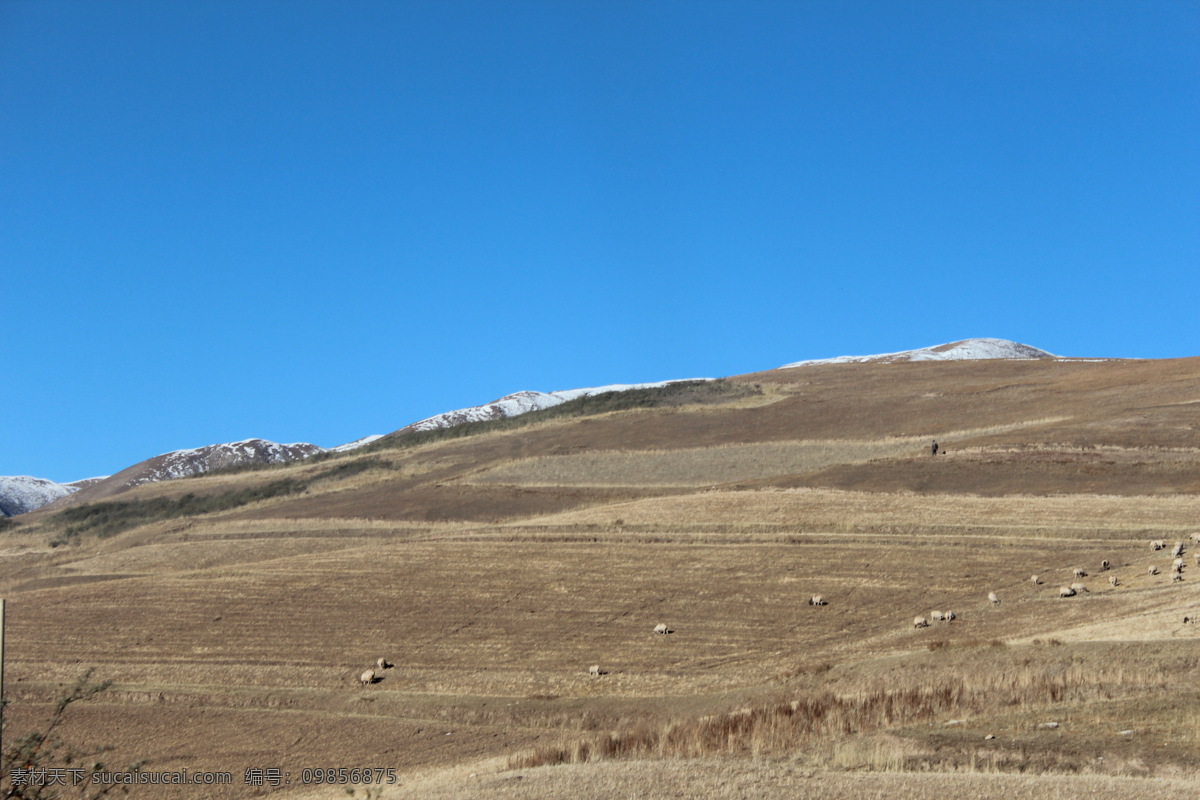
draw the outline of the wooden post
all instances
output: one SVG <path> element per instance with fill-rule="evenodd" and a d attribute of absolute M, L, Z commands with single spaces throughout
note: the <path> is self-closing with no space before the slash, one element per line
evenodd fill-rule
<path fill-rule="evenodd" d="M 4 766 L 3 761 L 3 721 L 4 709 L 3 702 L 4 694 L 3 687 L 4 683 L 3 679 L 4 673 L 4 644 L 5 622 L 5 600 L 0 597 L 0 776 L 4 775 L 3 770 Z"/>

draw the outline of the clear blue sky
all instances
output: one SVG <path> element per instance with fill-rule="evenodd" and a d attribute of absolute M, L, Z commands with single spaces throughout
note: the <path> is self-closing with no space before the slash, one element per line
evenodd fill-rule
<path fill-rule="evenodd" d="M 255 436 L 331 446 L 515 391 L 744 373 L 807 358 L 901 350 L 981 335 L 1008 338 L 1067 355 L 1161 358 L 1200 355 L 1200 3 L 1159 1 L 735 1 L 213 2 L 0 0 L 0 330 L 4 384 L 0 397 L 0 475 L 28 474 L 63 481 L 112 472 L 163 451 Z"/>

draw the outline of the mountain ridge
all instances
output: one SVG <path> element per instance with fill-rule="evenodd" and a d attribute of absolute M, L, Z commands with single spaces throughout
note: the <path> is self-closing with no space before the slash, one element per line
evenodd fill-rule
<path fill-rule="evenodd" d="M 233 466 L 256 463 L 277 463 L 307 457 L 322 452 L 348 452 L 382 438 L 384 434 L 372 434 L 348 443 L 327 448 L 304 442 L 282 444 L 258 438 L 171 451 L 141 461 L 105 478 L 92 478 L 65 484 L 27 476 L 18 484 L 14 478 L 0 478 L 0 513 L 11 516 L 61 501 L 70 504 L 102 499 L 144 483 L 175 479 Z M 576 398 L 604 393 L 658 387 L 689 380 L 714 380 L 713 378 L 676 379 L 645 383 L 617 384 L 544 392 L 533 390 L 518 391 L 483 404 L 443 412 L 408 424 L 387 435 L 452 427 L 461 424 L 506 418 L 552 407 Z M 1004 339 L 974 338 L 919 349 L 864 356 L 847 356 L 792 362 L 776 369 L 781 369 L 828 364 L 906 362 L 910 361 L 1053 358 L 1060 358 L 1038 348 Z"/>

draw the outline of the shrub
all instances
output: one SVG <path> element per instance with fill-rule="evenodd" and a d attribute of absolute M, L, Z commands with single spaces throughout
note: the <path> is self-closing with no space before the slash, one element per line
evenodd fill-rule
<path fill-rule="evenodd" d="M 50 800 L 61 797 L 67 793 L 90 800 L 102 797 L 119 787 L 127 795 L 129 787 L 115 783 L 92 783 L 92 775 L 109 769 L 97 757 L 108 751 L 107 747 L 99 746 L 76 749 L 63 740 L 58 732 L 69 706 L 76 702 L 90 699 L 109 688 L 110 682 L 93 682 L 90 668 L 79 677 L 71 688 L 56 699 L 54 710 L 44 730 L 31 733 L 17 739 L 3 753 L 4 769 L 0 778 L 0 796 L 17 800 Z M 138 762 L 124 767 L 124 771 L 139 772 L 142 764 Z M 46 780 L 47 775 L 56 775 L 62 778 L 63 783 Z"/>

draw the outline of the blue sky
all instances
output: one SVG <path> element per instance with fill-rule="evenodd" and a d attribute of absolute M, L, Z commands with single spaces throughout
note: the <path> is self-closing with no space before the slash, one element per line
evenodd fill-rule
<path fill-rule="evenodd" d="M 1167 358 L 1200 355 L 1195 326 L 1200 264 L 1200 5 L 1193 2 L 802 2 L 601 2 L 477 0 L 473 2 L 160 2 L 0 0 L 0 324 L 5 384 L 0 400 L 0 475 L 28 474 L 64 481 L 115 471 L 163 451 L 255 436 L 331 446 L 515 391 L 744 373 L 807 358 L 901 350 L 976 336 L 1006 337 L 1065 355 Z"/>

